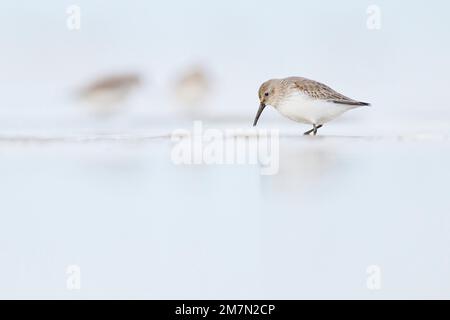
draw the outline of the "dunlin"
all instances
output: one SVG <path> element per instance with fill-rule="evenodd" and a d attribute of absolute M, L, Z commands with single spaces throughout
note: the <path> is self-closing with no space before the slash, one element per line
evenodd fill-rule
<path fill-rule="evenodd" d="M 304 133 L 306 135 L 312 134 L 316 135 L 318 129 L 328 122 L 336 118 L 346 111 L 363 106 L 369 106 L 369 103 L 357 101 L 349 98 L 335 91 L 329 87 L 321 83 L 301 77 L 288 77 L 290 78 L 268 80 L 262 84 L 259 90 L 259 95 L 260 105 L 254 121 L 253 126 L 256 126 L 259 118 L 266 105 L 271 105 L 286 117 L 297 122 L 314 125 L 312 129 Z"/>
<path fill-rule="evenodd" d="M 79 97 L 84 101 L 90 104 L 94 108 L 93 111 L 97 114 L 105 115 L 106 114 L 110 114 L 128 98 L 130 94 L 141 82 L 139 75 L 135 74 L 116 74 L 118 75 L 113 75 L 102 78 L 90 84 L 81 90 Z"/>
<path fill-rule="evenodd" d="M 184 114 L 189 114 L 194 115 L 201 112 L 204 106 L 204 104 L 209 94 L 211 89 L 209 76 L 202 66 L 193 66 L 188 70 L 180 74 L 180 75 L 175 84 L 175 95 L 178 102 L 182 108 Z"/>

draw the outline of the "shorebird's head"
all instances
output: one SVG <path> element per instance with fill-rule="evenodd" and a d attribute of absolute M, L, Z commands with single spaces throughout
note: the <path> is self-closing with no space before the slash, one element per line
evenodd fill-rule
<path fill-rule="evenodd" d="M 259 91 L 259 97 L 260 105 L 254 121 L 253 126 L 257 126 L 256 125 L 261 114 L 265 107 L 268 105 L 276 106 L 280 96 L 280 81 L 277 79 L 273 79 L 265 82 L 260 86 Z"/>

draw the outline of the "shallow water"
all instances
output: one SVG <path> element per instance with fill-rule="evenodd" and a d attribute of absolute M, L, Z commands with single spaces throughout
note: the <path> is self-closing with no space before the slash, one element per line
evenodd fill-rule
<path fill-rule="evenodd" d="M 278 174 L 263 176 L 258 165 L 175 165 L 171 159 L 172 142 L 169 137 L 170 128 L 122 133 L 95 133 L 47 134 L 27 132 L 21 135 L 3 134 L 0 138 L 1 213 L 0 234 L 0 297 L 16 298 L 357 298 L 444 298 L 450 295 L 450 227 L 448 190 L 450 154 L 450 142 L 446 133 L 348 136 L 341 134 L 304 137 L 289 129 L 281 131 Z M 75 264 L 81 269 L 81 290 L 68 290 L 66 268 Z M 381 288 L 371 291 L 366 284 L 369 276 L 365 270 L 375 264 L 381 271 Z M 333 130 L 339 132 L 339 123 Z"/>

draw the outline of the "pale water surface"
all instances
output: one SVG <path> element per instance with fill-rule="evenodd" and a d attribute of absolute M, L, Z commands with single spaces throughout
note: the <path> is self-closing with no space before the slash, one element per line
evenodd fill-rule
<path fill-rule="evenodd" d="M 0 139 L 0 195 L 0 298 L 352 298 L 448 298 L 450 294 L 450 200 L 448 194 L 450 143 L 446 129 L 434 134 L 432 126 L 421 134 L 342 136 L 339 132 L 362 129 L 362 125 L 337 123 L 318 137 L 304 137 L 296 134 L 305 127 L 289 127 L 281 131 L 279 173 L 271 176 L 262 176 L 258 165 L 174 165 L 170 157 L 173 144 L 169 137 L 172 127 L 149 130 L 93 133 L 81 130 L 72 134 L 28 132 L 21 135 L 4 134 Z M 68 265 L 78 265 L 81 270 L 81 290 L 70 291 L 66 287 Z M 381 289 L 372 291 L 367 288 L 367 267 L 377 265 L 381 271 Z M 213 127 L 244 127 L 243 122 L 209 124 Z M 189 129 L 192 123 L 177 124 Z"/>

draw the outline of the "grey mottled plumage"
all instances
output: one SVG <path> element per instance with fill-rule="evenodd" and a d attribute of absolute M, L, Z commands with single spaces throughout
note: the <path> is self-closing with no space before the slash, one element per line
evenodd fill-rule
<path fill-rule="evenodd" d="M 270 105 L 277 109 L 280 113 L 292 120 L 313 125 L 313 129 L 304 134 L 312 133 L 316 134 L 318 128 L 322 127 L 323 124 L 334 119 L 346 111 L 358 107 L 371 105 L 369 103 L 358 101 L 341 94 L 324 84 L 316 81 L 301 77 L 290 77 L 282 79 L 274 79 L 264 82 L 259 89 L 259 93 L 260 107 L 254 121 L 255 126 L 261 114 L 266 105 Z"/>

